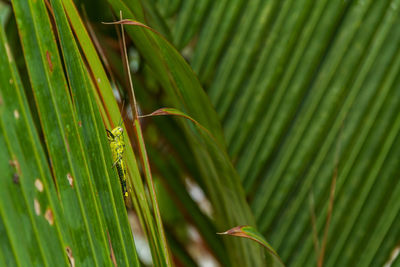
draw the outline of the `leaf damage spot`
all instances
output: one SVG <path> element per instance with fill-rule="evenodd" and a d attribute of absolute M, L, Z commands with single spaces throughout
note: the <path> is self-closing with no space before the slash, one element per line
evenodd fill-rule
<path fill-rule="evenodd" d="M 35 182 L 35 186 L 39 192 L 43 192 L 43 184 L 40 179 L 36 179 Z"/>
<path fill-rule="evenodd" d="M 98 83 L 101 83 L 101 79 L 99 78 L 97 78 Z"/>
<path fill-rule="evenodd" d="M 391 251 L 390 256 L 386 263 L 385 263 L 383 267 L 391 267 L 394 261 L 396 260 L 400 253 L 400 245 L 398 245 Z"/>
<path fill-rule="evenodd" d="M 3 99 L 0 95 L 0 105 L 3 105 L 4 101 L 3 103 Z"/>
<path fill-rule="evenodd" d="M 19 184 L 20 180 L 19 179 L 19 175 L 16 173 L 14 173 L 12 180 L 14 184 Z"/>
<path fill-rule="evenodd" d="M 69 172 L 67 175 L 67 177 L 68 181 L 71 187 L 73 187 L 73 185 L 74 181 L 72 176 Z"/>
<path fill-rule="evenodd" d="M 36 215 L 40 216 L 39 215 L 41 214 L 41 210 L 39 201 L 35 198 L 34 201 L 34 208 Z"/>
<path fill-rule="evenodd" d="M 10 78 L 9 83 L 12 84 L 14 83 L 12 82 L 14 82 L 12 78 Z"/>
<path fill-rule="evenodd" d="M 54 218 L 52 210 L 49 208 L 47 208 L 44 217 L 45 215 L 45 218 L 48 222 L 51 226 L 52 225 L 54 224 Z"/>
<path fill-rule="evenodd" d="M 65 137 L 65 140 L 67 151 L 70 152 L 70 148 L 69 143 L 67 137 Z"/>
<path fill-rule="evenodd" d="M 21 171 L 19 163 L 16 159 L 12 159 L 14 160 L 9 160 L 9 164 L 15 168 L 17 172 L 17 174 L 21 174 Z"/>
<path fill-rule="evenodd" d="M 108 230 L 107 232 L 108 242 L 109 243 L 110 251 L 110 257 L 115 267 L 116 265 L 117 267 L 117 265 L 114 252 L 113 249 L 111 241 Z"/>
<path fill-rule="evenodd" d="M 14 112 L 14 117 L 17 119 L 21 118 L 20 117 L 20 115 L 18 111 L 19 110 L 14 110 L 13 114 Z"/>
<path fill-rule="evenodd" d="M 75 262 L 74 258 L 72 254 L 72 249 L 68 246 L 67 245 L 66 250 L 67 254 L 70 264 L 71 267 L 75 267 Z"/>
<path fill-rule="evenodd" d="M 50 70 L 51 73 L 53 70 L 53 65 L 51 59 L 51 55 L 49 51 L 47 49 L 46 53 L 46 57 Z"/>
<path fill-rule="evenodd" d="M 8 43 L 5 43 L 5 47 L 9 63 L 13 62 L 13 59 L 11 51 Z"/>
<path fill-rule="evenodd" d="M 80 121 L 78 121 L 78 126 L 81 127 L 82 127 L 82 122 Z"/>

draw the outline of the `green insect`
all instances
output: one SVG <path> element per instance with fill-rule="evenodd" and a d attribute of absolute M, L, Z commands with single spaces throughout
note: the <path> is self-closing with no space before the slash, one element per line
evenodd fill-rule
<path fill-rule="evenodd" d="M 110 131 L 106 129 L 108 138 L 112 152 L 113 158 L 114 163 L 113 163 L 112 167 L 116 167 L 117 171 L 120 181 L 123 194 L 126 197 L 128 197 L 128 194 L 126 182 L 126 176 L 127 174 L 125 162 L 123 160 L 123 154 L 125 149 L 125 145 L 123 137 L 123 127 L 119 126 Z"/>

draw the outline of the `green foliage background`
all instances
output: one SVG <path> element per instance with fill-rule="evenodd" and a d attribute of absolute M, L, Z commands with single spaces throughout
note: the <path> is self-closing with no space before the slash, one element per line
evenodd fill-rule
<path fill-rule="evenodd" d="M 390 260 L 400 240 L 400 135 L 400 91 L 398 79 L 400 72 L 400 1 L 286 0 L 217 0 L 110 0 L 104 1 L 38 0 L 0 1 L 1 33 L 0 66 L 0 266 L 79 266 L 140 265 L 119 184 L 114 170 L 104 128 L 115 126 L 121 117 L 113 92 L 119 88 L 127 107 L 132 101 L 118 42 L 118 28 L 100 22 L 117 20 L 121 10 L 124 18 L 136 20 L 152 27 L 157 33 L 139 26 L 126 25 L 129 52 L 135 92 L 142 115 L 164 107 L 176 108 L 175 115 L 184 113 L 199 124 L 178 116 L 147 117 L 140 119 L 141 126 L 134 129 L 135 118 L 125 117 L 127 147 L 126 158 L 132 191 L 127 210 L 134 210 L 150 248 L 154 266 L 198 266 L 197 254 L 188 248 L 194 245 L 198 254 L 205 249 L 223 266 L 273 266 L 281 263 L 252 240 L 215 234 L 240 225 L 254 225 L 288 266 L 381 266 Z M 188 179 L 201 187 L 212 207 L 211 216 L 191 197 L 187 184 Z M 188 235 L 188 226 L 197 230 L 202 240 L 196 243 Z M 151 193 L 154 181 L 163 224 L 159 224 L 156 200 Z M 153 180 L 148 177 L 146 162 L 150 163 Z M 143 136 L 147 149 L 137 145 Z M 394 258 L 393 265 L 400 265 L 399 260 Z"/>

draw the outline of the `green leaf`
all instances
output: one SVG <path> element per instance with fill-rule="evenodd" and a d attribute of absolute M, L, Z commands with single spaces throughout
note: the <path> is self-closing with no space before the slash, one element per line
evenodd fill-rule
<path fill-rule="evenodd" d="M 98 109 L 95 105 L 93 93 L 95 90 L 87 71 L 80 56 L 77 44 L 74 42 L 74 38 L 62 6 L 59 1 L 51 1 L 54 13 L 64 57 L 65 65 L 78 118 L 82 126 L 82 131 L 83 139 L 86 145 L 86 152 L 89 159 L 89 163 L 92 174 L 95 179 L 96 188 L 99 194 L 106 222 L 111 244 L 114 249 L 114 254 L 118 265 L 139 265 L 128 220 L 122 195 L 116 173 L 110 166 L 112 166 L 111 152 L 104 136 L 104 129 Z M 110 176 L 114 182 L 110 184 Z M 110 188 L 113 183 L 114 189 Z"/>
<path fill-rule="evenodd" d="M 39 264 L 64 265 L 68 264 L 65 247 L 71 243 L 70 233 L 65 230 L 64 219 L 47 162 L 31 117 L 18 71 L 9 45 L 6 38 L 3 23 L 0 30 L 0 51 L 4 56 L 0 58 L 1 67 L 0 74 L 1 89 L 0 94 L 0 122 L 1 136 L 0 140 L 1 162 L 0 168 L 2 173 L 0 211 L 3 261 L 7 265 L 29 265 L 33 263 Z M 0 11 L 4 12 L 7 8 L 1 4 Z"/>
<path fill-rule="evenodd" d="M 28 266 L 34 264 L 47 266 L 88 265 L 109 266 L 113 264 L 139 266 L 133 239 L 118 179 L 112 167 L 111 155 L 102 120 L 93 94 L 94 88 L 81 57 L 60 2 L 52 0 L 51 13 L 54 17 L 63 58 L 62 62 L 44 2 L 33 1 L 26 4 L 16 1 L 13 5 L 22 46 L 36 106 L 30 109 L 19 74 L 2 26 L 0 33 L 0 49 L 6 57 L 1 57 L 0 123 L 1 137 L 0 143 L 2 163 L 0 168 L 8 178 L 2 180 L 3 189 L 0 211 L 3 252 L 0 259 L 5 264 Z M 36 127 L 42 129 L 48 155 L 43 150 Z M 40 124 L 35 126 L 32 118 L 34 112 L 39 112 Z M 1 6 L 2 23 L 6 23 L 5 15 L 6 7 Z M 61 62 L 66 64 L 64 69 Z"/>
<path fill-rule="evenodd" d="M 180 55 L 166 40 L 153 30 L 136 21 L 123 20 L 117 23 L 134 24 L 126 29 L 143 56 L 147 61 L 168 95 L 176 108 L 183 111 L 206 128 L 215 138 L 213 141 L 207 133 L 198 130 L 186 122 L 182 124 L 198 164 L 201 168 L 203 179 L 210 197 L 215 209 L 217 230 L 240 224 L 252 224 L 253 218 L 249 208 L 245 200 L 238 176 L 230 161 L 224 149 L 225 145 L 222 132 L 214 110 L 191 69 Z M 248 242 L 241 240 L 226 242 L 227 252 L 230 256 L 230 263 L 236 266 L 243 265 L 253 266 L 262 265 L 263 260 L 260 249 Z M 109 1 L 115 12 L 121 10 L 125 17 L 134 17 L 134 10 L 129 9 L 120 1 Z M 224 191 L 228 191 L 232 194 L 220 194 Z"/>
<path fill-rule="evenodd" d="M 223 126 L 229 153 L 239 173 L 250 204 L 257 218 L 257 227 L 288 265 L 299 266 L 315 265 L 321 251 L 315 243 L 312 227 L 317 230 L 317 241 L 322 237 L 328 216 L 331 216 L 324 266 L 381 266 L 387 261 L 390 253 L 396 247 L 400 208 L 395 204 L 399 182 L 398 113 L 400 109 L 398 91 L 400 29 L 395 26 L 400 18 L 399 1 L 238 1 L 216 1 L 211 4 L 210 11 L 201 21 L 201 26 L 189 45 L 183 51 L 192 50 L 188 59 L 215 106 Z M 332 213 L 328 214 L 330 184 L 336 168 L 338 172 Z M 167 17 L 190 17 L 188 2 Z M 311 222 L 308 205 L 316 212 L 316 226 Z M 311 195 L 316 206 L 307 203 Z"/>
<path fill-rule="evenodd" d="M 39 1 L 30 3 L 26 5 L 18 1 L 13 1 L 14 12 L 18 18 L 17 22 L 32 87 L 34 92 L 36 103 L 52 165 L 53 170 L 65 214 L 66 224 L 75 226 L 70 228 L 75 242 L 85 249 L 71 248 L 76 261 L 81 262 L 88 258 L 87 254 L 91 256 L 89 261 L 96 265 L 111 264 L 104 218 L 99 209 L 99 204 L 96 198 L 93 177 L 90 173 L 88 166 L 88 160 L 84 150 L 82 140 L 78 129 L 79 125 L 74 113 L 57 48 L 44 3 Z"/>
<path fill-rule="evenodd" d="M 153 257 L 153 262 L 157 265 L 165 265 L 169 257 L 167 251 L 167 244 L 162 236 L 163 234 L 159 227 L 160 225 L 155 218 L 157 215 L 155 211 L 157 208 L 152 198 L 152 202 L 147 202 L 147 194 L 136 161 L 130 139 L 125 139 L 126 145 L 126 149 L 128 170 L 130 175 L 133 194 L 131 194 L 131 199 L 139 218 L 141 224 L 148 239 Z M 120 114 L 113 95 L 112 89 L 104 70 L 101 65 L 100 60 L 77 11 L 72 1 L 66 0 L 63 3 L 67 14 L 70 19 L 71 25 L 76 35 L 94 77 L 94 81 L 96 85 L 100 90 L 95 92 L 98 104 L 102 108 L 102 114 L 103 118 L 111 117 L 115 122 L 120 120 Z M 154 208 L 152 213 L 150 207 Z M 103 107 L 103 102 L 105 107 Z"/>
<path fill-rule="evenodd" d="M 273 255 L 283 264 L 278 255 L 276 252 L 265 239 L 262 234 L 257 231 L 254 227 L 250 226 L 237 226 L 226 231 L 218 234 L 223 235 L 228 235 L 247 238 L 255 241 L 263 246 L 267 249 L 267 251 Z"/>
<path fill-rule="evenodd" d="M 154 112 L 133 120 L 126 115 L 126 160 L 132 204 L 150 248 L 154 266 L 170 265 L 168 253 L 176 265 L 199 265 L 212 254 L 222 266 L 282 266 L 274 253 L 265 253 L 251 238 L 271 245 L 288 266 L 380 266 L 399 262 L 397 257 L 400 216 L 400 135 L 400 82 L 400 0 L 328 1 L 289 0 L 281 1 L 244 0 L 198 1 L 162 0 L 142 1 L 104 0 L 91 6 L 90 15 L 97 21 L 106 21 L 122 10 L 125 24 L 131 40 L 129 50 L 140 52 L 138 67 L 131 73 L 141 112 Z M 124 98 L 127 92 L 114 27 L 91 23 L 90 38 L 72 0 L 22 1 L 0 2 L 0 110 L 0 266 L 139 265 L 118 178 L 111 166 L 111 155 L 104 131 L 116 125 L 122 117 L 112 90 L 118 87 Z M 175 214 L 162 214 L 170 248 L 165 240 L 153 185 L 162 184 L 174 202 Z M 235 228 L 230 232 L 247 238 L 222 237 L 215 234 L 238 225 L 253 225 L 254 228 Z M 95 48 L 100 51 L 103 62 L 108 59 L 106 75 Z M 170 218 L 182 212 L 178 224 Z M 149 115 L 175 115 L 148 119 Z M 141 160 L 137 165 L 133 147 Z M 78 7 L 87 2 L 77 0 Z M 114 76 L 110 85 L 107 75 Z M 201 250 L 202 260 L 196 256 Z"/>

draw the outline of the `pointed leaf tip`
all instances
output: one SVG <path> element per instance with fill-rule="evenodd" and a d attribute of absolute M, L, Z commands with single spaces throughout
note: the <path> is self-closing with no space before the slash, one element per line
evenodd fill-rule
<path fill-rule="evenodd" d="M 242 226 L 237 226 L 228 230 L 224 232 L 218 233 L 216 234 L 223 235 L 228 235 L 247 238 L 255 241 L 263 246 L 273 255 L 284 265 L 278 254 L 276 252 L 272 247 L 265 239 L 262 234 L 257 231 L 254 227 L 246 225 L 240 225 Z"/>
<path fill-rule="evenodd" d="M 118 21 L 108 22 L 102 22 L 102 24 L 111 25 L 119 24 L 126 25 L 130 25 L 142 27 L 150 30 L 157 34 L 157 35 L 162 36 L 161 34 L 154 29 L 138 21 L 127 19 L 122 19 Z"/>

